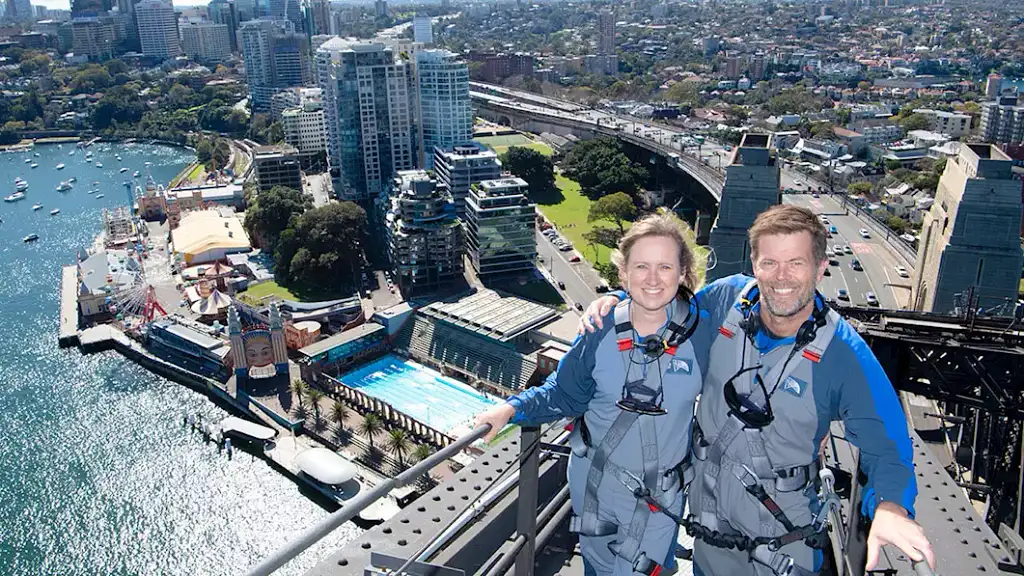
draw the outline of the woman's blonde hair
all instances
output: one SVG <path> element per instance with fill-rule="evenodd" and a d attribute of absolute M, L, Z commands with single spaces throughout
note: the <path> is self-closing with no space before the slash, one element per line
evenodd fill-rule
<path fill-rule="evenodd" d="M 618 269 L 621 275 L 625 275 L 626 267 L 631 251 L 638 240 L 651 236 L 658 236 L 665 237 L 675 240 L 679 248 L 679 261 L 682 283 L 691 293 L 697 289 L 699 281 L 694 253 L 689 241 L 690 229 L 688 225 L 670 212 L 659 214 L 653 214 L 645 217 L 635 223 L 618 242 L 618 248 L 611 253 L 611 261 Z"/>

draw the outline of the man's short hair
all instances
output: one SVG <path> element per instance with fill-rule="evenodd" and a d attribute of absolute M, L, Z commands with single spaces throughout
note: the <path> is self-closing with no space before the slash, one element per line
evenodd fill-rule
<path fill-rule="evenodd" d="M 780 204 L 772 206 L 758 215 L 753 224 L 748 231 L 748 237 L 752 259 L 756 259 L 758 252 L 758 242 L 761 236 L 794 234 L 806 231 L 811 236 L 813 254 L 816 263 L 820 263 L 826 259 L 827 232 L 821 221 L 811 210 L 791 204 Z"/>

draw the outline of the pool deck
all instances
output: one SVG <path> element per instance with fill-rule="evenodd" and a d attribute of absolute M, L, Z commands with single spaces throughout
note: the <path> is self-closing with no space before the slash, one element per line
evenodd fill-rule
<path fill-rule="evenodd" d="M 63 266 L 60 290 L 60 320 L 58 342 L 61 347 L 75 346 L 79 342 L 78 327 L 77 266 L 73 265 Z"/>

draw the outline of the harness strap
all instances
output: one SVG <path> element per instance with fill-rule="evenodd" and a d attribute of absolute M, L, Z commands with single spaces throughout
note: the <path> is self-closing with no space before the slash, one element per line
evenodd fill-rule
<path fill-rule="evenodd" d="M 594 452 L 587 477 L 586 489 L 581 516 L 580 533 L 586 535 L 607 535 L 600 534 L 598 517 L 599 506 L 597 493 L 604 475 L 604 470 L 611 452 L 615 450 L 638 417 L 639 413 L 629 412 L 622 410 L 608 430 L 602 442 Z"/>
<path fill-rule="evenodd" d="M 639 419 L 639 428 L 642 450 L 644 468 L 643 481 L 646 491 L 651 494 L 658 494 L 661 488 L 658 470 L 658 448 L 654 417 L 648 416 Z M 628 560 L 633 560 L 639 551 L 642 539 L 652 510 L 644 500 L 637 499 L 629 525 L 625 531 L 624 538 L 618 551 L 612 550 L 618 555 Z"/>

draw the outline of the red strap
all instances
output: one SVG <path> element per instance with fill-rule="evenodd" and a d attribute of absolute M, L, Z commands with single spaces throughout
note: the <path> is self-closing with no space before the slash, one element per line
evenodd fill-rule
<path fill-rule="evenodd" d="M 811 350 L 805 349 L 802 356 L 816 363 L 820 362 L 821 357 L 820 354 L 815 352 Z"/>
<path fill-rule="evenodd" d="M 619 351 L 623 351 L 630 350 L 633 344 L 632 339 L 619 339 L 617 343 Z"/>
<path fill-rule="evenodd" d="M 670 346 L 666 347 L 666 353 L 670 355 L 675 355 L 675 354 L 677 350 L 677 346 Z"/>
<path fill-rule="evenodd" d="M 649 576 L 657 576 L 661 573 L 662 569 L 661 565 L 655 564 L 654 563 L 654 567 L 649 574 Z"/>
<path fill-rule="evenodd" d="M 575 421 L 573 420 L 571 421 L 565 425 L 564 430 L 572 432 L 574 429 Z"/>
<path fill-rule="evenodd" d="M 729 330 L 723 326 L 721 326 L 718 330 L 720 334 L 721 334 L 728 338 L 733 338 L 734 335 L 732 331 Z"/>

